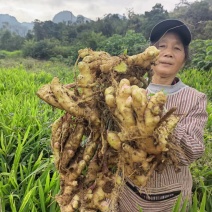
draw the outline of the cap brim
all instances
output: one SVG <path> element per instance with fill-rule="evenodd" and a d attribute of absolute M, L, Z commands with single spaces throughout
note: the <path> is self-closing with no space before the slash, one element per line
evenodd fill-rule
<path fill-rule="evenodd" d="M 154 26 L 150 34 L 150 42 L 153 43 L 157 42 L 164 34 L 170 31 L 174 31 L 176 33 L 181 37 L 182 41 L 185 45 L 189 45 L 189 44 L 191 41 L 191 35 L 190 31 L 186 25 L 182 22 L 178 20 L 169 19 L 167 20 L 161 21 L 161 22 Z"/>

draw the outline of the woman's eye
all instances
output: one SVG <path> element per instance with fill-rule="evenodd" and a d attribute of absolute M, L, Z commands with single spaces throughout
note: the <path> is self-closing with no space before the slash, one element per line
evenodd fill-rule
<path fill-rule="evenodd" d="M 159 45 L 159 48 L 164 48 L 166 46 L 164 45 Z"/>
<path fill-rule="evenodd" d="M 179 47 L 175 47 L 175 49 L 181 51 L 181 48 Z"/>

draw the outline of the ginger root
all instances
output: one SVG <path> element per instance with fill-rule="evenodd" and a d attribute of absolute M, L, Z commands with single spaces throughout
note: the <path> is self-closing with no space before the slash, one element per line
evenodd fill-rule
<path fill-rule="evenodd" d="M 179 118 L 174 114 L 175 110 L 172 109 L 167 112 L 164 110 L 167 98 L 165 94 L 161 91 L 153 95 L 148 95 L 145 89 L 151 79 L 151 65 L 156 62 L 159 51 L 156 47 L 150 46 L 143 52 L 139 54 L 130 56 L 126 55 L 112 56 L 106 52 L 102 51 L 94 51 L 87 48 L 78 50 L 79 57 L 76 64 L 79 72 L 72 84 L 66 86 L 60 81 L 58 77 L 54 77 L 50 83 L 41 87 L 37 92 L 37 96 L 50 105 L 65 112 L 52 124 L 51 139 L 51 145 L 55 166 L 59 173 L 61 185 L 60 192 L 55 198 L 62 212 L 69 212 L 74 211 L 87 212 L 102 211 L 104 212 L 115 211 L 121 188 L 124 182 L 129 179 L 136 185 L 141 187 L 146 185 L 153 171 L 167 161 L 172 161 L 177 168 L 178 162 L 174 153 L 177 149 L 171 137 Z M 148 80 L 144 75 L 148 75 Z"/>

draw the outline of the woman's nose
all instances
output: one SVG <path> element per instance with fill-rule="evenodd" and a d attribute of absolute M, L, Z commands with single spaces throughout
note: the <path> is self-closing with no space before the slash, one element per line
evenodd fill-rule
<path fill-rule="evenodd" d="M 167 48 L 164 52 L 164 56 L 167 57 L 173 57 L 172 51 L 168 49 Z"/>

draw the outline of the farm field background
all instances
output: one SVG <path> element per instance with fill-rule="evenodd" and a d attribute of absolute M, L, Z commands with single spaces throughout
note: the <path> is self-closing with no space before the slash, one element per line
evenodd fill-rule
<path fill-rule="evenodd" d="M 132 8 L 128 8 L 126 14 L 121 15 L 108 13 L 94 21 L 86 21 L 80 16 L 74 24 L 71 20 L 58 23 L 50 21 L 41 21 L 37 19 L 33 22 L 33 29 L 28 31 L 23 38 L 19 32 L 20 27 L 15 31 L 8 18 L 6 22 L 2 17 L 0 23 L 0 212 L 59 212 L 59 208 L 55 200 L 55 195 L 59 193 L 60 187 L 59 176 L 55 168 L 50 146 L 51 132 L 51 124 L 62 115 L 63 111 L 51 107 L 36 96 L 36 91 L 43 85 L 51 82 L 53 77 L 57 76 L 63 84 L 70 83 L 75 79 L 75 70 L 74 65 L 78 57 L 78 49 L 89 48 L 96 51 L 104 51 L 113 56 L 122 54 L 135 55 L 145 50 L 149 45 L 149 36 L 152 28 L 160 21 L 167 19 L 179 19 L 189 26 L 192 36 L 192 41 L 189 46 L 189 59 L 186 63 L 185 69 L 181 71 L 180 76 L 185 83 L 207 94 L 208 98 L 207 108 L 209 116 L 204 135 L 205 151 L 203 157 L 191 164 L 190 168 L 193 176 L 193 202 L 189 212 L 212 212 L 212 206 L 212 151 L 212 82 L 212 38 L 211 34 L 212 24 L 212 0 L 198 0 L 193 2 L 179 0 L 172 11 L 167 11 L 161 3 L 156 3 L 151 10 L 136 14 Z M 172 212 L 179 212 L 180 197 L 173 208 Z M 182 212 L 186 211 L 186 204 L 183 204 Z"/>
<path fill-rule="evenodd" d="M 51 149 L 50 148 L 51 124 L 62 115 L 63 111 L 51 107 L 36 96 L 36 92 L 39 87 L 50 82 L 54 76 L 58 76 L 63 84 L 73 82 L 75 69 L 63 63 L 47 61 L 43 62 L 31 59 L 9 60 L 0 60 L 0 212 L 26 212 L 30 211 L 35 212 L 58 212 L 59 208 L 54 200 L 55 195 L 59 193 L 59 181 L 58 174 L 54 166 Z M 212 211 L 212 199 L 211 195 L 212 189 L 212 173 L 211 169 L 212 165 L 212 154 L 211 150 L 212 132 L 212 70 L 206 71 L 201 71 L 194 69 L 182 70 L 180 74 L 181 79 L 187 84 L 207 94 L 208 96 L 208 104 L 207 108 L 209 117 L 205 131 L 205 142 L 206 150 L 203 157 L 191 165 L 191 169 L 194 182 L 193 208 L 192 211 Z"/>

